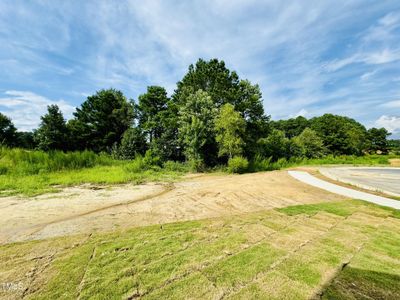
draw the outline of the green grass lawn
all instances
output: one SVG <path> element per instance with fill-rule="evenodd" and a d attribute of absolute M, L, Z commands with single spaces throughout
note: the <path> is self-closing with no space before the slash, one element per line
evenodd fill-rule
<path fill-rule="evenodd" d="M 4 245 L 0 247 L 0 284 L 13 283 L 20 288 L 12 290 L 0 289 L 0 297 L 38 299 L 133 299 L 139 297 L 146 299 L 207 299 L 223 297 L 227 299 L 308 299 L 312 297 L 328 299 L 396 299 L 400 294 L 400 217 L 397 212 L 359 201 L 342 202 L 295 206 L 226 218 L 183 222 L 144 227 L 103 234 L 83 235 Z"/>

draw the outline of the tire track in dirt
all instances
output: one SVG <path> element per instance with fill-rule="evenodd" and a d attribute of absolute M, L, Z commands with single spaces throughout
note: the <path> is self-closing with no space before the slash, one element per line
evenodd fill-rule
<path fill-rule="evenodd" d="M 48 226 L 63 222 L 72 220 L 90 215 L 96 213 L 112 209 L 118 207 L 125 206 L 130 204 L 137 203 L 149 200 L 158 197 L 162 196 L 170 192 L 175 189 L 175 185 L 171 183 L 165 185 L 165 189 L 160 192 L 129 201 L 126 201 L 95 209 L 81 213 L 65 217 L 59 219 L 44 223 L 32 226 L 33 231 L 30 232 L 25 236 L 30 237 L 38 233 Z"/>
<path fill-rule="evenodd" d="M 33 198 L 19 204 L 15 208 L 0 212 L 0 220 L 4 217 L 4 221 L 0 223 L 0 244 L 4 244 L 17 241 L 43 239 L 52 237 L 94 232 L 105 232 L 113 230 L 181 221 L 196 220 L 259 211 L 299 204 L 318 203 L 322 201 L 339 201 L 345 198 L 306 185 L 290 177 L 285 170 L 271 172 L 240 175 L 203 175 L 187 179 L 174 184 L 132 187 L 133 186 L 113 187 L 109 191 L 99 192 L 91 192 L 75 187 L 66 190 L 61 197 L 56 195 L 44 195 L 39 198 Z M 13 197 L 6 200 L 17 202 Z"/>

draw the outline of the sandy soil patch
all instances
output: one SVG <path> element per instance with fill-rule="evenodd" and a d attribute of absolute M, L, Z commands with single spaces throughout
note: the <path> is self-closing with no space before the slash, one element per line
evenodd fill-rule
<path fill-rule="evenodd" d="M 9 242 L 52 237 L 81 233 L 87 233 L 154 224 L 161 224 L 175 221 L 201 219 L 256 211 L 305 203 L 316 203 L 326 201 L 336 201 L 344 198 L 304 184 L 290 177 L 285 170 L 272 172 L 238 175 L 206 175 L 189 178 L 183 181 L 173 184 L 164 184 L 126 185 L 106 187 L 83 186 L 65 189 L 61 192 L 56 194 L 49 194 L 31 198 L 22 198 L 12 197 L 0 198 L 0 243 L 4 244 Z"/>
<path fill-rule="evenodd" d="M 393 167 L 400 167 L 400 159 L 389 159 L 390 165 Z"/>

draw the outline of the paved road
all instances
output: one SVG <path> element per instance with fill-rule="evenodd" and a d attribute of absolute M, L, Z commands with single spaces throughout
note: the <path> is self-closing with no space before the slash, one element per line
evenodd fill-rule
<path fill-rule="evenodd" d="M 371 190 L 380 191 L 395 196 L 400 196 L 400 168 L 384 168 L 360 167 L 356 168 L 352 167 L 342 167 L 338 168 L 319 168 L 320 173 L 329 178 Z"/>
<path fill-rule="evenodd" d="M 327 182 L 317 178 L 313 176 L 306 172 L 300 171 L 287 171 L 290 175 L 298 180 L 308 184 L 328 191 L 334 193 L 351 198 L 356 199 L 367 201 L 372 203 L 397 209 L 400 209 L 400 201 L 395 200 L 362 192 Z"/>

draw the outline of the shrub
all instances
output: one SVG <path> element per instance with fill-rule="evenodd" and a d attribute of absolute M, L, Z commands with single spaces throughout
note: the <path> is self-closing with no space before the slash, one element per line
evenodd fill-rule
<path fill-rule="evenodd" d="M 163 164 L 163 168 L 168 171 L 182 172 L 186 172 L 188 169 L 188 165 L 180 162 L 172 161 L 168 161 Z"/>
<path fill-rule="evenodd" d="M 279 130 L 274 129 L 269 135 L 268 137 L 259 139 L 258 144 L 261 150 L 261 154 L 265 157 L 271 157 L 272 161 L 276 161 L 280 158 L 289 156 L 290 146 L 290 142 L 288 138 L 286 138 L 284 132 Z"/>
<path fill-rule="evenodd" d="M 323 156 L 327 151 L 323 144 L 323 140 L 319 137 L 315 131 L 307 127 L 303 131 L 301 134 L 293 138 L 292 142 L 299 147 L 301 153 L 295 153 L 299 156 L 303 156 L 307 158 L 318 158 Z"/>
<path fill-rule="evenodd" d="M 260 155 L 256 155 L 249 165 L 249 169 L 253 172 L 266 171 L 271 170 L 271 157 L 267 158 L 264 158 Z"/>
<path fill-rule="evenodd" d="M 143 132 L 138 128 L 131 128 L 126 130 L 122 138 L 121 143 L 118 147 L 115 143 L 112 149 L 112 154 L 114 158 L 126 160 L 134 159 L 137 154 L 143 155 L 147 149 L 147 144 L 145 136 Z"/>
<path fill-rule="evenodd" d="M 237 156 L 230 159 L 229 158 L 228 165 L 228 171 L 231 173 L 244 173 L 246 170 L 247 172 L 248 166 L 249 164 L 247 159 L 241 156 Z"/>
<path fill-rule="evenodd" d="M 145 164 L 150 167 L 153 166 L 161 166 L 162 162 L 160 157 L 155 154 L 150 148 L 149 150 L 147 150 L 143 159 Z"/>
<path fill-rule="evenodd" d="M 138 154 L 135 158 L 124 165 L 124 169 L 128 172 L 133 173 L 139 173 L 144 171 L 148 169 L 149 167 L 145 162 L 143 156 L 139 155 Z"/>
<path fill-rule="evenodd" d="M 272 170 L 279 170 L 281 169 L 289 166 L 289 163 L 286 158 L 281 158 L 276 161 L 277 162 L 272 163 L 271 171 Z"/>
<path fill-rule="evenodd" d="M 205 165 L 203 160 L 201 159 L 195 159 L 193 158 L 188 161 L 188 163 L 189 169 L 194 172 L 200 172 L 205 170 Z"/>

